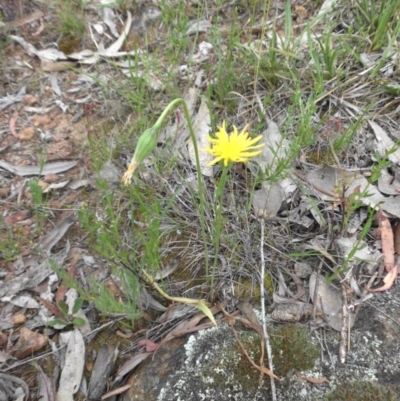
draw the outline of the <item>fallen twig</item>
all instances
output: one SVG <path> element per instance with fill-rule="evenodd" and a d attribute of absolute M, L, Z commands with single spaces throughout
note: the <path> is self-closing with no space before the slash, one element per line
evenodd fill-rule
<path fill-rule="evenodd" d="M 261 218 L 261 240 L 260 245 L 261 267 L 261 280 L 260 284 L 261 298 L 262 324 L 263 330 L 263 335 L 267 352 L 269 368 L 270 368 L 272 375 L 273 373 L 273 363 L 272 352 L 267 329 L 265 315 L 265 292 L 264 285 L 265 269 L 264 246 L 264 231 L 265 223 L 264 218 Z M 271 391 L 272 395 L 272 400 L 275 401 L 277 400 L 276 395 L 276 389 L 274 380 L 274 376 L 270 376 Z"/>

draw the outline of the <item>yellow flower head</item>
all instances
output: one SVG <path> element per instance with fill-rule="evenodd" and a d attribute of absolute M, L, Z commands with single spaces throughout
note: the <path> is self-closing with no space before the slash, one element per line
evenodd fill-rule
<path fill-rule="evenodd" d="M 223 161 L 225 168 L 231 162 L 246 162 L 251 158 L 261 153 L 259 149 L 265 145 L 265 144 L 254 145 L 263 137 L 260 135 L 254 138 L 249 138 L 249 133 L 246 132 L 247 124 L 239 134 L 236 126 L 233 126 L 233 130 L 229 136 L 225 126 L 225 121 L 223 121 L 222 127 L 218 127 L 219 131 L 216 133 L 215 138 L 208 136 L 210 144 L 205 150 L 216 158 L 208 164 L 210 166 L 219 162 Z"/>

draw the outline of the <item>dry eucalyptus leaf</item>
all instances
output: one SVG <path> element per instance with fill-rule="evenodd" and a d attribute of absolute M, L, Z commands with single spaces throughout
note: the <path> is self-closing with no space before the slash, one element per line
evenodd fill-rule
<path fill-rule="evenodd" d="M 384 256 L 384 264 L 385 268 L 388 272 L 394 268 L 395 264 L 395 256 L 394 237 L 392 228 L 389 219 L 380 212 L 378 215 L 379 227 L 381 232 L 382 252 Z"/>
<path fill-rule="evenodd" d="M 93 369 L 90 380 L 88 391 L 88 400 L 98 400 L 102 396 L 105 389 L 107 385 L 107 381 L 114 367 L 116 359 L 118 355 L 118 349 L 113 345 L 104 344 L 100 349 L 97 356 Z"/>
<path fill-rule="evenodd" d="M 193 123 L 193 127 L 195 134 L 197 142 L 198 153 L 200 165 L 201 173 L 205 176 L 209 177 L 213 176 L 213 166 L 207 166 L 208 162 L 209 163 L 213 160 L 213 156 L 206 152 L 201 150 L 204 149 L 208 146 L 208 141 L 207 137 L 210 131 L 211 119 L 210 111 L 208 107 L 206 102 L 206 98 L 202 95 L 200 107 L 197 114 L 194 119 Z M 194 166 L 196 166 L 196 160 L 194 146 L 191 139 L 188 146 L 189 156 L 191 161 Z"/>
<path fill-rule="evenodd" d="M 324 165 L 322 169 L 310 171 L 306 174 L 305 179 L 319 195 L 322 199 L 331 201 L 335 200 L 339 202 L 342 195 L 346 198 L 356 191 L 361 194 L 365 192 L 364 196 L 360 196 L 360 200 L 363 204 L 375 208 L 379 208 L 392 215 L 400 218 L 400 196 L 391 196 L 387 197 L 383 196 L 375 186 L 370 184 L 366 178 L 360 174 L 348 171 L 344 169 Z M 343 195 L 343 187 L 346 189 Z"/>
<path fill-rule="evenodd" d="M 253 199 L 252 203 L 253 203 L 254 212 L 257 217 L 270 218 L 275 217 L 281 207 L 282 203 L 284 199 L 284 192 L 280 185 L 275 183 L 271 185 L 267 183 L 263 183 L 263 188 L 254 192 Z"/>
<path fill-rule="evenodd" d="M 73 401 L 73 396 L 79 389 L 82 378 L 85 358 L 85 346 L 82 334 L 78 329 L 75 329 L 69 333 L 69 337 L 66 355 L 65 364 L 61 374 L 59 386 L 57 393 L 57 401 Z"/>
<path fill-rule="evenodd" d="M 36 54 L 41 60 L 46 61 L 53 61 L 66 60 L 68 59 L 66 55 L 61 51 L 57 49 L 53 48 L 46 48 L 48 49 L 38 50 Z"/>
<path fill-rule="evenodd" d="M 125 42 L 126 38 L 129 33 L 132 21 L 132 17 L 130 12 L 128 10 L 127 15 L 127 20 L 125 24 L 123 32 L 120 35 L 116 42 L 112 44 L 112 45 L 103 51 L 102 50 L 101 55 L 111 55 L 117 53 Z M 99 54 L 100 52 L 100 47 L 99 49 Z"/>
<path fill-rule="evenodd" d="M 73 213 L 65 219 L 57 226 L 52 229 L 49 234 L 38 243 L 37 248 L 43 252 L 50 253 L 51 249 L 58 243 L 68 230 L 71 226 L 73 224 L 77 221 L 77 217 L 75 213 Z"/>
<path fill-rule="evenodd" d="M 164 312 L 168 309 L 156 300 L 154 298 L 151 294 L 147 292 L 147 290 L 143 287 L 140 292 L 139 299 L 139 305 L 142 309 L 143 310 L 152 309 L 160 312 Z"/>
<path fill-rule="evenodd" d="M 368 121 L 370 125 L 374 132 L 377 142 L 377 150 L 381 156 L 385 156 L 387 151 L 391 150 L 395 144 L 393 140 L 389 137 L 385 130 L 378 125 L 378 124 L 373 121 Z M 400 163 L 400 149 L 396 147 L 396 151 L 388 156 L 389 160 L 394 163 Z"/>
<path fill-rule="evenodd" d="M 0 300 L 3 302 L 8 302 L 14 305 L 22 308 L 33 309 L 38 309 L 39 307 L 39 303 L 35 300 L 34 300 L 30 294 L 26 292 L 23 292 L 18 295 L 11 297 L 4 297 Z"/>
<path fill-rule="evenodd" d="M 115 22 L 114 22 L 116 17 L 115 16 L 114 12 L 111 8 L 105 7 L 103 9 L 103 20 L 104 22 L 108 27 L 110 31 L 114 37 L 118 38 L 119 35 L 116 26 Z M 108 0 L 104 4 L 109 4 Z"/>
<path fill-rule="evenodd" d="M 69 170 L 77 165 L 78 161 L 66 161 L 60 162 L 48 163 L 42 166 L 15 166 L 0 159 L 0 167 L 12 173 L 20 176 L 39 175 L 43 176 L 51 173 L 55 174 L 63 172 Z"/>
<path fill-rule="evenodd" d="M 326 283 L 326 279 L 322 276 L 318 276 L 318 282 L 317 291 L 315 291 L 317 281 L 317 277 L 316 273 L 313 273 L 310 278 L 310 296 L 314 305 L 316 305 L 319 314 L 330 327 L 336 331 L 340 332 L 342 325 L 342 306 L 341 291 L 333 286 Z M 349 326 L 351 329 L 355 321 L 355 315 L 350 313 L 349 314 Z"/>
<path fill-rule="evenodd" d="M 259 165 L 264 172 L 268 168 L 272 173 L 275 169 L 276 165 L 279 160 L 285 157 L 288 147 L 289 149 L 290 142 L 282 137 L 278 125 L 274 121 L 267 119 L 268 128 L 262 132 L 262 139 L 260 143 L 264 143 L 265 145 L 262 149 L 262 153 L 254 159 Z"/>
<path fill-rule="evenodd" d="M 99 176 L 110 184 L 117 183 L 120 179 L 121 173 L 118 169 L 118 168 L 111 160 L 107 160 L 102 166 L 99 172 Z"/>
<path fill-rule="evenodd" d="M 386 195 L 400 195 L 400 182 L 395 179 L 394 178 L 388 171 L 388 170 L 384 168 L 380 170 L 380 176 L 378 180 L 378 188 L 380 192 Z"/>
<path fill-rule="evenodd" d="M 43 371 L 39 364 L 35 366 L 38 371 L 37 379 L 38 381 L 38 391 L 37 398 L 41 400 L 42 401 L 56 401 L 56 395 L 55 388 L 54 379 L 50 379 Z"/>
<path fill-rule="evenodd" d="M 140 353 L 135 355 L 130 359 L 123 364 L 119 369 L 113 383 L 119 382 L 123 377 L 137 366 L 143 361 L 153 354 L 152 352 L 146 352 L 144 353 Z"/>
<path fill-rule="evenodd" d="M 10 95 L 0 98 L 0 110 L 6 109 L 8 107 L 15 103 L 23 101 L 24 98 L 26 94 L 26 87 L 22 87 L 17 94 L 14 95 Z"/>
<path fill-rule="evenodd" d="M 335 242 L 345 260 L 347 260 L 350 253 L 353 253 L 351 260 L 349 262 L 349 266 L 357 265 L 362 262 L 367 262 L 371 263 L 375 262 L 366 242 L 361 240 L 358 240 L 357 235 L 353 237 L 341 237 L 336 239 Z M 355 252 L 354 253 L 354 248 L 357 248 Z"/>

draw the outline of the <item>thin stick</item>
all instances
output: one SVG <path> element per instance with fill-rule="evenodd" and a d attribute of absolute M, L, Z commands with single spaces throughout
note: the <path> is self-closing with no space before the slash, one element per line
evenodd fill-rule
<path fill-rule="evenodd" d="M 267 330 L 266 322 L 265 301 L 264 285 L 265 269 L 265 262 L 263 246 L 264 246 L 264 231 L 265 223 L 264 218 L 261 218 L 261 242 L 260 246 L 261 266 L 261 280 L 260 284 L 261 296 L 261 303 L 262 317 L 263 331 L 266 347 L 268 359 L 269 369 L 273 374 L 273 367 L 272 354 L 271 347 Z M 272 401 L 277 401 L 275 384 L 274 377 L 270 375 L 270 380 L 272 396 Z"/>
<path fill-rule="evenodd" d="M 343 282 L 341 286 L 342 302 L 342 318 L 340 335 L 339 354 L 340 362 L 344 364 L 346 360 L 346 348 L 348 345 L 348 334 L 349 316 L 347 302 L 347 297 L 345 285 Z"/>

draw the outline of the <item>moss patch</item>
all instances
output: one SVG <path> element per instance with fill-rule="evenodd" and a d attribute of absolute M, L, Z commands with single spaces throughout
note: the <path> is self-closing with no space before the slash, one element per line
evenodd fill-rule
<path fill-rule="evenodd" d="M 315 360 L 319 354 L 319 348 L 309 340 L 306 329 L 295 325 L 289 325 L 270 331 L 272 352 L 274 357 L 274 373 L 281 377 L 285 377 L 290 370 L 300 371 L 313 368 Z M 215 361 L 207 367 L 207 372 L 213 372 L 213 382 L 208 384 L 208 386 L 218 388 L 223 385 L 239 385 L 243 391 L 254 391 L 255 383 L 261 383 L 261 375 L 259 371 L 251 365 L 247 358 L 243 355 L 239 345 L 235 342 L 225 348 L 223 357 Z M 248 354 L 258 366 L 260 363 L 261 349 L 260 338 L 258 334 L 250 331 L 238 332 L 240 340 Z M 265 351 L 264 364 L 268 368 L 268 358 Z M 269 386 L 269 380 L 265 380 L 265 375 L 262 386 Z M 230 374 L 228 378 L 226 372 L 229 369 Z"/>
<path fill-rule="evenodd" d="M 286 376 L 290 370 L 299 371 L 312 369 L 316 360 L 319 355 L 319 347 L 310 341 L 306 329 L 295 325 L 286 325 L 275 330 L 271 333 L 271 346 L 273 354 L 273 359 L 275 367 L 275 372 L 282 376 Z"/>
<path fill-rule="evenodd" d="M 261 294 L 260 287 L 259 283 L 254 281 L 251 277 L 240 278 L 234 285 L 234 292 L 235 296 L 239 299 L 243 299 L 249 297 L 253 300 L 255 304 L 259 304 L 261 301 Z M 268 272 L 266 272 L 264 280 L 264 287 L 270 295 L 273 293 L 274 288 L 272 279 Z"/>
<path fill-rule="evenodd" d="M 360 382 L 346 382 L 340 385 L 328 395 L 325 400 L 328 401 L 396 401 L 400 399 L 398 395 L 390 388 L 373 382 L 362 381 Z"/>

